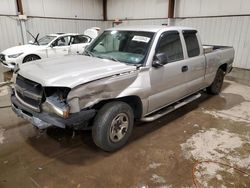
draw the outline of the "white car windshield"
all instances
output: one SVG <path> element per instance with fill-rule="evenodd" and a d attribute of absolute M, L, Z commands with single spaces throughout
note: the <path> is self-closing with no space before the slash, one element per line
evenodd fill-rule
<path fill-rule="evenodd" d="M 109 59 L 130 64 L 142 64 L 148 52 L 154 34 L 153 32 L 131 31 L 121 31 L 113 30 L 111 31 L 106 31 L 98 37 L 98 39 L 86 49 L 85 54 L 100 58 Z"/>
<path fill-rule="evenodd" d="M 53 40 L 57 37 L 55 36 L 51 36 L 47 35 L 42 38 L 38 40 L 38 44 L 41 45 L 47 45 Z M 36 44 L 35 42 L 34 44 Z"/>

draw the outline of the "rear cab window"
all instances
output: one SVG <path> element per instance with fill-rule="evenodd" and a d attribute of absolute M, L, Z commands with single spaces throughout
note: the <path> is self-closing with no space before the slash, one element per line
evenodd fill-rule
<path fill-rule="evenodd" d="M 199 56 L 200 54 L 200 47 L 197 36 L 197 31 L 195 30 L 183 30 L 183 35 L 185 42 L 187 50 L 188 57 L 192 57 Z"/>

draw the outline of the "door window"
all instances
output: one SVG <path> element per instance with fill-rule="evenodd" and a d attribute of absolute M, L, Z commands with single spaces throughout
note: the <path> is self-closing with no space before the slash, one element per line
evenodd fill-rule
<path fill-rule="evenodd" d="M 184 59 L 183 58 L 183 51 L 181 42 L 180 37 L 178 32 L 167 32 L 162 34 L 160 41 L 158 44 L 156 51 L 156 54 L 164 54 L 166 58 L 166 62 L 164 63 L 168 63 L 180 60 Z"/>
<path fill-rule="evenodd" d="M 193 30 L 189 30 L 187 31 L 183 31 L 183 34 L 185 41 L 187 49 L 188 56 L 190 57 L 194 57 L 200 55 L 200 49 L 197 37 L 196 35 L 197 31 Z"/>
<path fill-rule="evenodd" d="M 86 37 L 88 36 L 81 35 L 77 35 L 79 36 L 74 36 L 72 42 L 72 44 L 77 44 L 90 42 L 90 38 Z"/>
<path fill-rule="evenodd" d="M 53 46 L 68 46 L 69 45 L 70 37 L 71 36 L 63 36 L 65 37 L 61 37 L 56 40 L 53 44 Z"/>

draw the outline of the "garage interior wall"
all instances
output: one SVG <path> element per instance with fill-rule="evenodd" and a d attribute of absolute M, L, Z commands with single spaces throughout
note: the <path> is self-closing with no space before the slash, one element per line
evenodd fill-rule
<path fill-rule="evenodd" d="M 0 44 L 0 51 L 9 47 L 20 44 L 22 43 L 22 39 L 20 23 L 17 19 L 16 2 L 15 0 L 1 0 L 0 9 L 0 39 L 1 43 Z"/>
<path fill-rule="evenodd" d="M 250 26 L 250 0 L 218 0 L 177 0 L 175 8 L 175 17 L 179 18 L 181 19 L 176 19 L 176 25 L 187 26 L 193 27 L 197 28 L 201 36 L 201 38 L 204 44 L 212 44 L 232 46 L 235 48 L 235 56 L 234 67 L 242 68 L 246 69 L 250 69 Z"/>
<path fill-rule="evenodd" d="M 35 35 L 40 32 L 40 36 L 48 33 L 63 32 L 76 32 L 81 33 L 86 29 L 93 26 L 97 26 L 103 29 L 112 26 L 113 20 L 118 19 L 123 21 L 122 25 L 159 25 L 168 23 L 168 0 L 107 0 L 107 17 L 108 21 L 103 21 L 103 0 L 22 0 L 24 12 L 29 18 L 25 21 L 26 29 Z M 250 37 L 248 33 L 250 33 L 250 0 L 208 0 L 175 0 L 175 25 L 188 26 L 194 27 L 198 29 L 204 44 L 214 44 L 234 46 L 236 52 L 235 57 L 234 67 L 250 69 L 250 57 L 249 53 L 250 49 Z M 16 0 L 1 0 L 0 13 L 0 38 L 1 42 L 0 46 L 0 50 L 23 43 L 22 38 L 20 23 L 17 16 L 16 7 Z M 27 37 L 30 41 L 32 39 L 27 33 Z"/>
<path fill-rule="evenodd" d="M 165 24 L 167 23 L 168 11 L 168 0 L 123 0 L 125 1 L 119 0 L 108 0 L 107 3 L 107 14 L 108 20 L 113 20 L 118 19 L 122 20 L 122 25 L 158 25 Z"/>
<path fill-rule="evenodd" d="M 42 36 L 49 33 L 64 32 L 70 32 L 83 33 L 85 29 L 95 26 L 97 26 L 103 29 L 109 27 L 111 24 L 108 22 L 104 22 L 102 12 L 103 0 L 22 0 L 24 14 L 27 15 L 27 20 L 25 21 L 25 25 L 26 29 L 34 35 L 38 33 Z M 1 0 L 0 5 L 0 40 L 1 42 L 0 47 L 0 51 L 1 51 L 9 47 L 18 45 L 23 43 L 21 28 L 16 6 L 16 0 Z M 32 40 L 32 38 L 27 32 L 26 34 L 28 40 Z"/>

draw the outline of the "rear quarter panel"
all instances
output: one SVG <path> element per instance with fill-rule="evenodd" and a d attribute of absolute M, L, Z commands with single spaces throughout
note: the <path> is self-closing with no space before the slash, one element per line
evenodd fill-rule
<path fill-rule="evenodd" d="M 233 47 L 219 47 L 210 53 L 205 54 L 206 62 L 206 66 L 205 81 L 207 86 L 211 85 L 215 77 L 217 71 L 220 66 L 224 64 L 227 64 L 227 71 L 226 73 L 231 70 L 234 58 L 234 51 Z"/>

